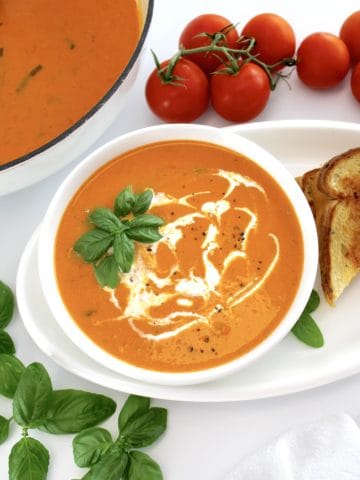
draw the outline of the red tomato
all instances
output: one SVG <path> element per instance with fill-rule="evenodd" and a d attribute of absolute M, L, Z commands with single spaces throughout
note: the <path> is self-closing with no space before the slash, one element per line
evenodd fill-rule
<path fill-rule="evenodd" d="M 245 122 L 250 120 L 257 116 L 265 107 L 270 95 L 270 84 L 268 76 L 262 68 L 255 64 L 251 63 L 247 63 L 243 65 L 239 62 L 240 69 L 235 75 L 224 74 L 220 73 L 212 76 L 210 83 L 210 90 L 211 102 L 216 112 L 225 119 L 235 122 Z M 226 67 L 222 65 L 219 70 Z"/>
<path fill-rule="evenodd" d="M 353 95 L 358 102 L 360 102 L 360 62 L 358 62 L 355 66 L 352 73 L 351 80 L 351 88 Z"/>
<path fill-rule="evenodd" d="M 348 17 L 343 24 L 340 31 L 340 37 L 346 44 L 349 50 L 352 62 L 356 63 L 360 61 L 360 11 L 357 11 Z"/>
<path fill-rule="evenodd" d="M 207 109 L 209 101 L 209 85 L 207 76 L 204 73 L 195 63 L 185 59 L 180 59 L 175 66 L 173 73 L 174 78 L 172 83 L 165 83 L 159 74 L 157 68 L 152 72 L 147 81 L 145 93 L 148 104 L 155 115 L 167 122 L 190 122 L 194 120 L 202 114 Z M 169 60 L 161 64 L 161 68 L 168 66 Z"/>
<path fill-rule="evenodd" d="M 317 89 L 323 89 L 333 87 L 342 81 L 346 75 L 350 67 L 350 56 L 345 43 L 338 37 L 330 33 L 317 32 L 310 35 L 304 39 L 299 48 L 297 54 L 297 72 L 300 79 L 308 86 Z"/>
<path fill-rule="evenodd" d="M 291 58 L 295 52 L 296 41 L 294 32 L 291 26 L 285 19 L 278 15 L 270 13 L 264 13 L 254 17 L 246 24 L 241 33 L 243 36 L 256 38 L 256 44 L 251 53 L 259 55 L 258 59 L 269 65 L 272 65 L 280 61 L 284 58 Z"/>
<path fill-rule="evenodd" d="M 238 42 L 239 35 L 235 28 L 225 29 L 233 23 L 221 15 L 211 14 L 204 14 L 193 19 L 185 28 L 182 32 L 179 41 L 179 45 L 187 49 L 197 48 L 209 45 L 212 41 L 209 37 L 197 35 L 205 32 L 209 34 L 214 34 L 223 30 L 226 29 L 226 43 L 222 42 L 222 45 L 226 45 L 230 48 L 239 48 Z M 188 56 L 189 59 L 197 64 L 205 73 L 209 74 L 215 71 L 222 61 L 225 61 L 225 57 L 222 54 L 216 53 L 216 55 L 212 53 L 199 53 Z"/>

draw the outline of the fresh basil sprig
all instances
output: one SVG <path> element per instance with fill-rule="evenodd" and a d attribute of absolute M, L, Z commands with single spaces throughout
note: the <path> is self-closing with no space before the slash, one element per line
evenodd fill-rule
<path fill-rule="evenodd" d="M 49 461 L 49 454 L 45 446 L 28 435 L 29 430 L 35 428 L 51 433 L 77 433 L 88 427 L 96 425 L 111 416 L 116 408 L 116 403 L 110 398 L 103 395 L 77 390 L 53 390 L 50 378 L 44 366 L 39 363 L 33 363 L 26 367 L 22 367 L 21 372 L 15 388 L 13 403 L 13 419 L 23 429 L 23 438 L 13 446 L 9 459 L 9 480 L 46 480 Z M 9 421 L 0 416 L 0 443 L 7 438 Z M 15 362 L 15 371 L 13 375 L 14 379 L 18 372 L 18 366 Z M 2 354 L 3 357 L 16 359 L 11 355 Z"/>
<path fill-rule="evenodd" d="M 9 480 L 46 480 L 50 458 L 47 448 L 40 442 L 28 435 L 30 430 L 35 428 L 52 434 L 77 433 L 73 443 L 75 463 L 81 467 L 91 467 L 83 478 L 87 480 L 162 480 L 162 474 L 159 466 L 148 455 L 132 449 L 151 444 L 166 430 L 167 410 L 159 408 L 150 408 L 150 399 L 131 395 L 122 407 L 118 420 L 120 434 L 115 442 L 108 431 L 96 425 L 111 416 L 116 410 L 116 403 L 110 398 L 102 395 L 74 389 L 54 390 L 48 372 L 42 364 L 35 362 L 26 367 L 14 356 L 15 346 L 10 336 L 0 328 L 0 394 L 13 399 L 13 417 L 8 419 L 0 415 L 0 445 L 8 439 L 10 422 L 14 420 L 22 429 L 22 438 L 12 447 L 9 459 Z M 0 318 L 5 319 L 3 326 L 8 324 L 13 314 L 14 306 L 14 298 L 10 289 L 0 281 Z M 149 206 L 152 197 L 147 190 L 135 198 L 134 206 L 138 205 L 139 216 L 143 215 L 142 209 Z M 119 224 L 108 215 L 108 221 L 101 225 L 110 231 Z M 92 219 L 99 224 L 104 221 L 95 214 Z"/>
<path fill-rule="evenodd" d="M 135 256 L 135 242 L 148 243 L 154 243 L 162 238 L 159 229 L 164 223 L 163 219 L 158 216 L 145 213 L 150 207 L 153 196 L 152 190 L 148 189 L 138 195 L 134 193 L 131 186 L 127 186 L 117 196 L 114 203 L 114 212 L 107 208 L 97 208 L 89 213 L 88 220 L 96 227 L 81 236 L 74 245 L 74 250 L 82 257 L 84 261 L 93 265 L 95 277 L 100 286 L 114 288 L 119 284 L 121 272 L 128 273 L 132 266 Z"/>
<path fill-rule="evenodd" d="M 80 433 L 73 439 L 73 450 L 75 463 L 80 467 L 92 467 L 82 479 L 91 480 L 119 480 L 123 479 L 130 480 L 162 480 L 163 478 L 159 465 L 146 454 L 133 449 L 150 445 L 162 435 L 166 429 L 167 423 L 167 409 L 150 407 L 150 399 L 134 395 L 130 395 L 124 405 L 118 417 L 119 437 L 114 442 L 108 430 L 100 428 L 91 428 Z"/>
<path fill-rule="evenodd" d="M 310 314 L 317 309 L 320 303 L 320 298 L 318 293 L 314 290 L 313 290 L 303 312 L 298 320 L 292 329 L 293 334 L 301 341 L 307 345 L 316 348 L 321 348 L 324 344 L 324 339 L 322 333 L 320 329 Z"/>

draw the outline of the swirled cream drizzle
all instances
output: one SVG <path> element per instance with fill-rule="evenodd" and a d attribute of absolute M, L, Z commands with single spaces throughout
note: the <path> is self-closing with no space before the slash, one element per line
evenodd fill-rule
<path fill-rule="evenodd" d="M 261 275 L 254 275 L 251 281 L 226 298 L 221 293 L 221 285 L 228 270 L 237 262 L 249 261 L 247 251 L 252 232 L 256 232 L 259 220 L 256 212 L 246 206 L 233 206 L 229 197 L 240 187 L 254 189 L 260 193 L 266 202 L 266 193 L 261 185 L 249 178 L 238 173 L 218 169 L 203 174 L 224 178 L 229 186 L 219 199 L 208 201 L 209 191 L 196 192 L 177 198 L 162 192 L 157 192 L 153 197 L 152 207 L 168 205 L 182 205 L 188 209 L 187 213 L 161 227 L 162 239 L 151 247 L 151 254 L 145 249 L 137 253 L 131 272 L 122 276 L 121 284 L 126 287 L 128 294 L 126 304 L 121 305 L 116 295 L 116 291 L 108 288 L 109 300 L 120 312 L 118 320 L 128 321 L 132 329 L 142 338 L 153 341 L 159 341 L 173 337 L 200 323 L 210 325 L 214 314 L 224 308 L 232 309 L 252 295 L 264 285 L 275 268 L 280 256 L 280 247 L 278 238 L 274 233 L 268 232 L 268 237 L 272 240 L 274 248 L 273 257 Z M 204 274 L 199 276 L 192 268 L 186 275 L 179 275 L 181 268 L 178 250 L 179 242 L 183 239 L 186 228 L 195 224 L 199 220 L 209 223 L 200 248 Z M 214 255 L 221 249 L 222 241 L 221 232 L 224 215 L 231 211 L 244 214 L 248 220 L 242 233 L 243 239 L 240 247 L 232 249 L 225 257 L 220 266 L 214 262 Z M 174 262 L 165 276 L 160 276 L 157 266 L 157 256 L 160 248 L 166 248 L 173 254 Z M 156 315 L 156 309 L 171 301 L 171 312 L 162 316 Z M 195 206 L 193 199 L 200 200 L 203 195 L 205 201 Z M 196 301 L 201 303 L 201 309 L 192 309 Z"/>

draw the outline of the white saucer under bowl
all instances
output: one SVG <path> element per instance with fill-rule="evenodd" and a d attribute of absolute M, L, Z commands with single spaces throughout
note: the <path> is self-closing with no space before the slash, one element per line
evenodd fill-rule
<path fill-rule="evenodd" d="M 254 364 L 241 371 L 223 379 L 199 385 L 170 387 L 150 384 L 130 379 L 100 365 L 77 348 L 62 331 L 53 317 L 47 305 L 41 289 L 37 266 L 37 245 L 38 235 L 36 231 L 24 251 L 18 271 L 17 284 L 18 306 L 25 326 L 36 344 L 59 365 L 80 376 L 98 384 L 121 391 L 165 399 L 188 401 L 227 401 L 263 398 L 299 391 L 328 383 L 360 372 L 360 323 L 358 319 L 358 294 L 360 283 L 360 277 L 345 291 L 336 308 L 330 308 L 322 297 L 321 307 L 313 314 L 325 336 L 325 346 L 320 349 L 312 349 L 302 344 L 290 334 L 282 342 Z M 334 122 L 302 121 L 286 121 L 252 124 L 230 128 L 235 132 L 248 137 L 266 148 L 284 162 L 294 175 L 310 169 L 345 149 L 360 145 L 360 128 L 356 125 Z M 320 292 L 320 287 L 317 282 L 316 288 Z"/>

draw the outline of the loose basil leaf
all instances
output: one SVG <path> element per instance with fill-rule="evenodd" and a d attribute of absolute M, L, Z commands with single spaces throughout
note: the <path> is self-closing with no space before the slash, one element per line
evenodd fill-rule
<path fill-rule="evenodd" d="M 139 417 L 130 420 L 123 429 L 121 433 L 121 437 L 124 438 L 128 445 L 134 448 L 139 448 L 147 446 L 151 444 L 166 430 L 167 422 L 167 410 L 163 408 L 150 408 L 147 412 Z"/>
<path fill-rule="evenodd" d="M 34 428 L 43 423 L 49 407 L 52 390 L 51 380 L 45 368 L 39 363 L 31 363 L 22 374 L 15 393 L 13 403 L 13 413 L 14 419 L 18 425 L 28 428 Z"/>
<path fill-rule="evenodd" d="M 111 416 L 114 412 L 116 408 L 116 403 L 110 398 L 103 395 L 88 392 L 80 390 L 67 389 L 63 390 L 57 390 L 53 391 L 50 401 L 49 409 L 47 413 L 46 420 L 38 428 L 49 433 L 57 434 L 66 433 L 77 433 L 85 429 L 96 425 Z"/>
<path fill-rule="evenodd" d="M 9 431 L 9 427 L 10 421 L 4 417 L 2 416 L 0 416 L 0 445 L 6 441 L 8 437 Z"/>
<path fill-rule="evenodd" d="M 128 223 L 130 229 L 144 227 L 159 227 L 165 224 L 164 220 L 160 217 L 155 215 L 149 214 L 142 214 L 137 216 Z"/>
<path fill-rule="evenodd" d="M 20 378 L 25 368 L 21 361 L 16 357 L 12 355 L 6 354 L 0 354 L 0 393 L 6 397 L 13 398 Z"/>
<path fill-rule="evenodd" d="M 316 310 L 319 306 L 320 302 L 320 298 L 318 293 L 314 290 L 312 290 L 312 292 L 308 301 L 305 307 L 304 311 L 308 313 L 311 313 Z"/>
<path fill-rule="evenodd" d="M 99 228 L 105 231 L 110 233 L 114 233 L 125 228 L 124 224 L 122 223 L 110 209 L 106 208 L 97 208 L 91 212 L 88 216 L 90 222 L 94 224 Z"/>
<path fill-rule="evenodd" d="M 9 480 L 45 480 L 47 476 L 49 461 L 49 453 L 45 447 L 37 440 L 29 437 L 24 437 L 13 446 L 9 458 Z"/>
<path fill-rule="evenodd" d="M 163 476 L 159 465 L 146 454 L 140 451 L 131 451 L 129 454 L 130 466 L 128 476 L 129 480 L 163 480 Z"/>
<path fill-rule="evenodd" d="M 114 256 L 117 263 L 121 270 L 125 273 L 129 272 L 133 263 L 135 254 L 135 249 L 134 242 L 127 237 L 125 233 L 119 233 L 121 234 L 116 234 L 114 242 Z"/>
<path fill-rule="evenodd" d="M 15 346 L 13 341 L 9 334 L 3 330 L 0 330 L 0 355 L 1 353 L 14 354 L 15 352 Z"/>
<path fill-rule="evenodd" d="M 120 412 L 118 420 L 119 431 L 121 432 L 126 426 L 129 421 L 142 415 L 148 411 L 150 407 L 150 398 L 134 395 L 129 395 Z"/>
<path fill-rule="evenodd" d="M 307 345 L 316 348 L 321 348 L 324 344 L 324 339 L 321 331 L 313 319 L 308 313 L 304 312 L 299 319 L 292 329 L 293 334 L 301 341 Z"/>
<path fill-rule="evenodd" d="M 127 231 L 126 230 L 126 235 L 130 238 L 137 241 L 144 243 L 153 243 L 161 239 L 162 235 L 158 232 L 158 227 L 140 227 L 138 228 L 132 228 Z"/>
<path fill-rule="evenodd" d="M 8 325 L 12 318 L 14 310 L 14 296 L 10 288 L 4 283 L 0 280 L 0 328 L 4 328 Z"/>
<path fill-rule="evenodd" d="M 134 215 L 137 215 L 145 213 L 150 207 L 153 196 L 153 194 L 152 190 L 148 189 L 146 190 L 140 194 L 135 195 L 135 203 L 132 211 Z"/>
<path fill-rule="evenodd" d="M 74 249 L 85 261 L 90 263 L 96 261 L 100 257 L 107 252 L 113 241 L 113 235 L 109 233 L 96 228 L 90 231 L 89 231 L 82 235 L 78 241 L 74 244 Z"/>
<path fill-rule="evenodd" d="M 128 455 L 122 450 L 119 449 L 115 450 L 111 450 L 100 459 L 90 470 L 83 478 L 83 480 L 121 480 L 125 479 L 124 475 L 128 462 Z M 147 480 L 145 476 L 142 480 Z"/>
<path fill-rule="evenodd" d="M 75 463 L 80 467 L 89 467 L 97 463 L 100 459 L 109 449 L 113 444 L 113 442 L 110 433 L 105 429 L 98 427 L 94 427 L 82 431 L 74 438 L 72 443 L 73 447 L 73 452 Z"/>
<path fill-rule="evenodd" d="M 120 280 L 119 275 L 119 267 L 115 259 L 114 255 L 109 255 L 102 259 L 97 265 L 93 265 L 95 276 L 97 281 L 102 288 L 106 286 L 112 288 L 116 288 Z"/>
<path fill-rule="evenodd" d="M 128 186 L 120 192 L 117 196 L 115 200 L 114 209 L 116 216 L 122 217 L 128 215 L 132 210 L 134 206 L 135 202 L 135 196 L 132 190 L 132 186 Z"/>

